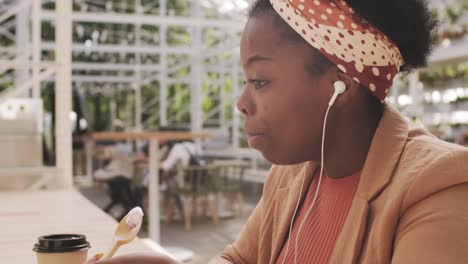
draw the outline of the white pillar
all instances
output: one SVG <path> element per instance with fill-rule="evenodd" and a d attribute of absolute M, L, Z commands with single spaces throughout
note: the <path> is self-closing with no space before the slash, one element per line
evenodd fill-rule
<path fill-rule="evenodd" d="M 140 84 L 142 83 L 137 81 L 137 84 L 135 84 L 135 122 L 136 130 L 138 131 L 142 131 L 142 123 L 141 119 L 142 115 L 141 96 L 141 86 L 138 85 L 139 82 Z"/>
<path fill-rule="evenodd" d="M 29 58 L 28 54 L 29 50 L 28 43 L 29 45 L 29 27 L 29 16 L 30 6 L 28 5 L 23 8 L 19 10 L 18 14 L 16 16 L 15 38 L 16 46 L 16 58 L 15 60 L 17 64 L 24 64 L 28 62 Z M 15 71 L 15 87 L 19 87 L 29 79 L 29 69 L 25 68 L 17 68 Z M 24 2 L 28 0 L 22 0 Z"/>
<path fill-rule="evenodd" d="M 142 104 L 141 91 L 142 87 L 141 64 L 141 54 L 136 52 L 135 57 L 136 55 L 135 61 L 136 65 L 135 76 L 136 81 L 135 84 L 135 108 L 136 106 L 135 113 L 135 123 L 137 131 L 142 131 Z M 136 47 L 141 47 L 141 25 L 138 21 L 135 25 L 135 33 Z M 136 0 L 136 6 L 135 10 L 137 15 L 142 15 L 142 11 L 141 0 Z"/>
<path fill-rule="evenodd" d="M 41 0 L 33 0 L 32 7 L 32 22 L 31 20 L 32 28 L 32 58 L 33 64 L 32 75 L 34 82 L 33 87 L 32 94 L 34 98 L 40 98 L 41 94 L 41 90 L 40 81 L 38 80 L 40 72 L 40 68 L 39 65 L 41 61 L 41 21 Z"/>
<path fill-rule="evenodd" d="M 157 139 L 150 139 L 149 152 L 149 195 L 148 199 L 149 203 L 149 235 L 151 239 L 157 243 L 161 242 L 160 241 L 160 225 L 159 221 L 160 217 L 159 204 L 159 162 L 158 158 L 159 156 L 158 152 L 159 147 L 159 143 Z"/>
<path fill-rule="evenodd" d="M 161 55 L 161 65 L 164 67 L 161 69 L 160 86 L 160 93 L 159 97 L 160 101 L 159 107 L 160 125 L 161 126 L 167 126 L 168 122 L 167 117 L 167 91 L 168 87 L 167 83 L 167 79 L 166 74 L 167 76 L 166 65 L 167 67 L 166 59 L 162 58 L 166 56 L 163 52 Z"/>
<path fill-rule="evenodd" d="M 192 76 L 191 93 L 191 132 L 199 132 L 203 129 L 202 104 L 202 94 L 203 72 L 202 68 L 203 66 L 202 51 L 203 47 L 202 36 L 202 28 L 198 26 L 194 26 L 192 29 L 191 42 L 192 40 L 192 67 L 191 72 Z M 200 1 L 192 1 L 192 15 L 195 19 L 199 19 L 201 16 Z"/>
<path fill-rule="evenodd" d="M 220 117 L 219 122 L 220 120 L 220 125 L 224 130 L 226 127 L 226 95 L 225 91 L 226 87 L 225 88 L 226 82 L 226 78 L 225 80 L 226 72 L 226 65 L 224 53 L 223 51 L 220 56 L 221 56 L 220 61 L 220 65 L 221 70 L 220 73 L 220 83 L 219 87 L 220 91 L 219 94 L 220 98 Z"/>
<path fill-rule="evenodd" d="M 115 93 L 111 92 L 110 99 L 110 117 L 111 125 L 112 129 L 115 129 L 115 123 L 117 115 L 117 105 L 115 95 Z"/>
<path fill-rule="evenodd" d="M 133 124 L 132 123 L 133 120 L 132 115 L 133 112 L 132 107 L 132 98 L 130 93 L 128 93 L 126 98 L 125 101 L 125 123 L 127 128 L 132 127 Z"/>
<path fill-rule="evenodd" d="M 86 163 L 86 176 L 87 182 L 92 183 L 93 181 L 93 156 L 94 142 L 92 139 L 88 138 L 86 138 L 85 143 Z"/>
<path fill-rule="evenodd" d="M 232 76 L 232 86 L 233 84 L 232 91 L 232 99 L 233 103 L 232 112 L 233 110 L 232 119 L 232 147 L 237 149 L 240 145 L 240 135 L 239 131 L 240 123 L 240 114 L 236 107 L 236 102 L 239 96 L 239 72 L 238 55 L 237 48 L 232 48 L 232 70 L 231 74 Z M 235 37 L 234 32 L 232 37 Z"/>
<path fill-rule="evenodd" d="M 160 31 L 159 29 L 160 37 L 159 39 L 160 41 L 161 52 L 160 57 L 160 62 L 161 68 L 159 80 L 160 87 L 160 91 L 159 100 L 160 98 L 159 110 L 160 126 L 167 126 L 167 91 L 168 87 L 167 78 L 167 52 L 166 54 L 167 46 L 167 25 L 160 25 Z M 167 13 L 167 0 L 160 0 L 160 16 L 165 17 Z"/>
<path fill-rule="evenodd" d="M 58 66 L 56 78 L 55 94 L 56 114 L 56 162 L 58 170 L 57 187 L 64 187 L 68 188 L 72 186 L 73 181 L 72 176 L 72 132 L 70 118 L 70 114 L 72 110 L 72 91 L 71 70 L 72 50 L 71 52 L 72 42 L 72 0 L 56 0 L 56 48 L 55 52 L 56 56 L 56 62 Z"/>

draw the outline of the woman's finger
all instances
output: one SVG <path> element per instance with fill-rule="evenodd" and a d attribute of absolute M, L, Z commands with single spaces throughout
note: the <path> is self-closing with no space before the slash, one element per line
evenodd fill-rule
<path fill-rule="evenodd" d="M 101 259 L 104 255 L 104 253 L 99 253 L 97 254 L 93 257 L 97 259 L 95 260 L 97 260 Z"/>
<path fill-rule="evenodd" d="M 89 259 L 88 260 L 86 264 L 94 264 L 100 259 L 104 256 L 104 253 L 99 253 L 95 255 Z"/>

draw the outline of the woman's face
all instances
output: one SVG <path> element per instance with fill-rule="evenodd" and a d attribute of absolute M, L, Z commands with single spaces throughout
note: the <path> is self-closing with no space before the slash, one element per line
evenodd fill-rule
<path fill-rule="evenodd" d="M 319 76 L 313 76 L 307 71 L 306 66 L 307 59 L 311 59 L 310 48 L 306 42 L 294 42 L 283 38 L 274 17 L 267 15 L 263 15 L 256 17 L 250 18 L 244 30 L 241 42 L 241 59 L 246 78 L 246 84 L 236 106 L 246 116 L 245 130 L 247 134 L 249 146 L 260 151 L 266 159 L 275 164 L 295 164 L 310 160 L 317 160 L 320 156 L 320 148 L 322 125 L 327 104 L 333 92 L 332 85 L 337 72 L 331 69 Z"/>

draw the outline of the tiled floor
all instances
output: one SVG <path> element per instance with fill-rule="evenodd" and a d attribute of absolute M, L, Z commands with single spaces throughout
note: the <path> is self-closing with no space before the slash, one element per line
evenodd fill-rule
<path fill-rule="evenodd" d="M 189 232 L 184 231 L 182 221 L 175 221 L 170 224 L 161 223 L 161 246 L 172 247 L 180 247 L 192 250 L 194 253 L 194 258 L 190 261 L 185 263 L 192 264 L 206 264 L 214 256 L 220 253 L 224 247 L 236 239 L 247 219 L 248 215 L 253 211 L 255 204 L 259 197 L 246 199 L 249 201 L 245 204 L 246 217 L 237 217 L 226 219 L 222 219 L 216 227 L 210 222 L 208 218 L 196 218 L 193 222 L 193 230 Z M 97 205 L 102 208 L 110 201 L 104 188 L 87 188 L 80 190 L 86 197 Z M 140 233 L 145 237 L 145 229 Z"/>

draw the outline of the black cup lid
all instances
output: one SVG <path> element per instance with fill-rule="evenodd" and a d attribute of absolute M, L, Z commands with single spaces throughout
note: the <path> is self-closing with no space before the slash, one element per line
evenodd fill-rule
<path fill-rule="evenodd" d="M 90 243 L 86 239 L 85 235 L 73 234 L 57 234 L 53 235 L 42 236 L 38 238 L 38 243 L 34 245 L 33 251 L 41 253 L 60 253 L 80 251 L 90 248 Z"/>

